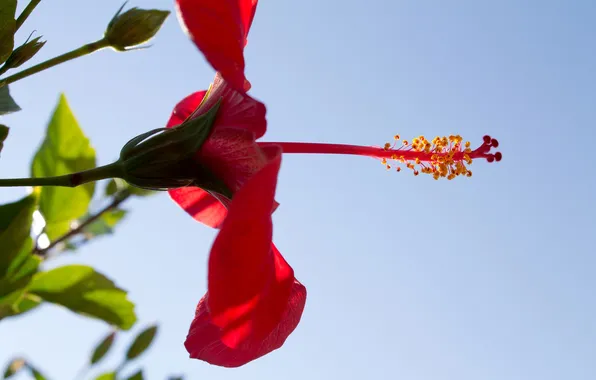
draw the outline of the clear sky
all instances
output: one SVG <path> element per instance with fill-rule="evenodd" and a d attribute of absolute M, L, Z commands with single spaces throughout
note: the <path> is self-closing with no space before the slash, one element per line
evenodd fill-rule
<path fill-rule="evenodd" d="M 473 163 L 474 177 L 434 182 L 430 176 L 388 172 L 375 160 L 357 157 L 284 155 L 276 198 L 282 204 L 274 215 L 274 240 L 309 292 L 303 320 L 282 349 L 239 369 L 222 369 L 189 358 L 183 344 L 196 304 L 206 289 L 206 259 L 216 232 L 193 221 L 164 194 L 127 203 L 132 213 L 113 237 L 98 240 L 76 253 L 47 263 L 48 268 L 73 262 L 93 265 L 125 288 L 136 303 L 140 321 L 133 333 L 155 320 L 162 325 L 156 345 L 143 359 L 149 379 L 162 379 L 169 373 L 185 373 L 188 379 L 283 379 L 526 380 L 596 379 L 596 289 L 594 147 L 596 111 L 596 3 L 592 0 L 553 0 L 279 1 L 261 0 L 246 50 L 247 74 L 253 85 L 251 94 L 267 104 L 269 127 L 264 140 L 328 142 L 380 145 L 397 133 L 405 137 L 459 134 L 477 144 L 486 133 L 499 139 L 504 158 L 499 164 Z M 176 101 L 190 93 L 208 86 L 214 73 L 181 30 L 175 17 L 170 17 L 150 49 L 127 53 L 103 51 L 18 82 L 10 88 L 23 111 L 2 120 L 13 129 L 0 159 L 0 177 L 25 176 L 59 93 L 64 91 L 79 121 L 97 151 L 100 164 L 110 163 L 130 137 L 165 124 Z M 22 352 L 55 379 L 72 379 L 94 344 L 108 329 L 103 322 L 87 319 L 50 305 L 0 324 L 0 363 Z M 18 34 L 20 42 L 34 29 L 49 41 L 38 56 L 46 59 L 100 37 L 121 0 L 87 1 L 43 1 Z M 173 1 L 135 0 L 129 5 L 173 9 Z M 24 189 L 0 189 L 0 202 L 22 197 Z M 108 364 L 119 361 L 116 351 Z M 129 342 L 119 339 L 120 349 Z"/>

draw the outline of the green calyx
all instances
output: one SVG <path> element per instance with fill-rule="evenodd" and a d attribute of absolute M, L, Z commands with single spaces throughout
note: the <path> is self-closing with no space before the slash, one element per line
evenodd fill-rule
<path fill-rule="evenodd" d="M 221 101 L 221 99 L 203 115 L 187 120 L 180 125 L 169 129 L 162 128 L 153 130 L 140 135 L 130 140 L 121 150 L 119 162 L 123 170 L 123 179 L 133 186 L 153 190 L 162 190 L 190 186 L 199 187 L 231 197 L 231 193 L 227 187 L 195 158 L 197 153 L 210 135 Z"/>

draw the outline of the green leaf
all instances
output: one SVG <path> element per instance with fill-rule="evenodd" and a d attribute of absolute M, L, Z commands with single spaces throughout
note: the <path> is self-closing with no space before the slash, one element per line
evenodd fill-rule
<path fill-rule="evenodd" d="M 115 380 L 116 378 L 116 373 L 114 372 L 110 372 L 102 374 L 95 378 L 95 380 Z"/>
<path fill-rule="evenodd" d="M 83 231 L 86 238 L 89 239 L 99 236 L 103 235 L 112 234 L 114 228 L 126 215 L 128 211 L 121 209 L 114 209 L 108 211 L 104 213 L 96 220 L 87 226 Z"/>
<path fill-rule="evenodd" d="M 32 239 L 28 237 L 24 245 L 9 267 L 6 276 L 0 279 L 0 318 L 17 315 L 25 312 L 36 306 L 39 302 L 33 306 L 26 296 L 26 287 L 31 281 L 41 262 L 41 257 L 31 254 L 33 245 Z"/>
<path fill-rule="evenodd" d="M 93 365 L 100 361 L 108 352 L 112 346 L 115 338 L 116 333 L 112 332 L 105 337 L 95 348 L 93 352 L 92 356 L 90 360 L 91 365 Z"/>
<path fill-rule="evenodd" d="M 3 378 L 6 379 L 12 376 L 18 372 L 24 367 L 26 362 L 23 358 L 15 358 L 10 361 L 5 370 Z"/>
<path fill-rule="evenodd" d="M 10 86 L 6 85 L 0 88 L 0 115 L 4 115 L 16 112 L 21 110 L 21 109 L 10 95 L 9 87 Z"/>
<path fill-rule="evenodd" d="M 46 380 L 47 378 L 42 374 L 28 362 L 27 361 L 26 365 L 28 369 L 29 369 L 35 380 Z"/>
<path fill-rule="evenodd" d="M 25 294 L 27 293 L 21 295 L 21 297 L 12 307 L 8 307 L 0 305 L 0 319 L 14 316 L 21 315 L 35 308 L 41 304 L 41 299 L 35 295 Z"/>
<path fill-rule="evenodd" d="M 62 94 L 48 126 L 45 139 L 34 157 L 31 173 L 33 177 L 43 177 L 63 175 L 94 168 L 96 164 L 95 151 L 79 126 L 70 108 L 64 95 Z M 90 183 L 74 188 L 52 187 L 42 187 L 40 201 L 40 209 L 46 221 L 46 233 L 51 241 L 68 232 L 72 221 L 82 217 L 87 211 L 95 189 L 95 183 Z"/>
<path fill-rule="evenodd" d="M 3 0 L 0 9 L 0 64 L 5 62 L 12 52 L 14 45 L 14 35 L 16 31 L 16 22 L 15 17 L 17 2 L 17 0 Z"/>
<path fill-rule="evenodd" d="M 154 339 L 157 332 L 158 326 L 154 325 L 147 328 L 137 335 L 135 339 L 128 349 L 126 356 L 126 360 L 131 360 L 136 358 L 142 354 L 150 346 Z"/>
<path fill-rule="evenodd" d="M 126 379 L 129 380 L 143 380 L 144 378 L 143 374 L 143 370 L 141 369 Z"/>
<path fill-rule="evenodd" d="M 37 296 L 29 294 L 24 294 L 23 296 L 16 305 L 13 305 L 13 309 L 11 314 L 5 316 L 11 316 L 20 315 L 32 310 L 41 304 L 42 300 Z"/>
<path fill-rule="evenodd" d="M 64 306 L 74 312 L 99 319 L 125 330 L 130 329 L 137 319 L 134 310 L 134 305 L 126 296 L 127 292 L 119 288 L 109 279 L 88 266 L 78 265 L 68 265 L 45 272 L 41 272 L 35 275 L 28 288 L 29 293 L 37 295 L 45 301 Z"/>
<path fill-rule="evenodd" d="M 120 185 L 121 186 L 120 184 L 124 182 L 124 181 L 117 179 L 111 179 L 108 183 L 105 189 L 105 195 L 107 196 L 111 196 L 124 189 L 123 186 L 121 189 Z"/>
<path fill-rule="evenodd" d="M 29 237 L 32 221 L 32 215 L 37 204 L 37 193 L 34 193 L 16 202 L 0 206 L 0 279 L 6 277 L 13 262 L 19 255 L 23 246 Z"/>

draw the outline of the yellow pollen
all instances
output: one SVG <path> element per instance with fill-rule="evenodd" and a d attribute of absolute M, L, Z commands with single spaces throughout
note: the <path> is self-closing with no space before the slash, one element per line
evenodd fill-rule
<path fill-rule="evenodd" d="M 461 135 L 437 136 L 431 140 L 427 140 L 423 134 L 410 140 L 401 140 L 401 146 L 396 147 L 395 144 L 385 143 L 383 149 L 387 151 L 386 156 L 381 161 L 388 171 L 393 168 L 399 173 L 402 169 L 400 164 L 411 170 L 415 176 L 421 174 L 429 174 L 436 180 L 443 178 L 451 180 L 459 176 L 471 177 L 472 173 L 467 166 L 473 163 L 471 144 L 469 141 L 464 141 Z M 397 134 L 392 137 L 396 142 L 400 140 L 400 135 Z M 392 160 L 395 165 L 388 162 Z"/>

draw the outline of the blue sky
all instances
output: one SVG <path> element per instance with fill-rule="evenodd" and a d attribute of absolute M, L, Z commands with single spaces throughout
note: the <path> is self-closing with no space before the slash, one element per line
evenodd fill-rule
<path fill-rule="evenodd" d="M 188 358 L 183 344 L 196 304 L 206 289 L 206 259 L 216 232 L 194 222 L 164 194 L 127 203 L 132 213 L 113 237 L 96 241 L 78 252 L 47 263 L 48 268 L 73 262 L 93 265 L 129 291 L 141 320 L 132 333 L 157 320 L 162 326 L 155 346 L 141 361 L 150 379 L 163 379 L 168 373 L 185 373 L 188 379 L 363 379 L 461 380 L 596 379 L 596 302 L 593 295 L 596 279 L 593 154 L 596 93 L 595 2 L 588 0 L 418 1 L 261 1 L 249 39 L 245 58 L 253 95 L 267 104 L 269 127 L 265 140 L 328 142 L 381 145 L 397 132 L 406 137 L 460 134 L 475 144 L 487 133 L 499 139 L 504 158 L 499 164 L 473 163 L 474 177 L 446 182 L 387 171 L 376 161 L 360 157 L 284 155 L 276 198 L 282 204 L 274 215 L 274 240 L 309 292 L 302 322 L 281 350 L 238 369 L 222 369 Z M 163 126 L 177 100 L 209 85 L 214 72 L 182 32 L 174 16 L 169 18 L 150 49 L 127 53 L 103 51 L 18 82 L 10 89 L 24 111 L 2 119 L 12 130 L 0 160 L 0 177 L 25 177 L 59 93 L 64 91 L 79 121 L 96 149 L 101 165 L 111 162 L 128 139 L 145 131 Z M 0 323 L 0 363 L 22 352 L 55 379 L 73 379 L 95 342 L 109 329 L 103 324 L 49 305 L 27 315 Z M 98 38 L 121 1 L 88 2 L 67 0 L 42 3 L 18 34 L 21 41 L 34 29 L 49 41 L 38 56 L 44 60 Z M 129 5 L 174 9 L 171 1 L 137 0 Z M 0 202 L 20 198 L 24 189 L 1 189 Z M 119 362 L 117 351 L 106 364 Z M 118 348 L 126 347 L 127 339 L 118 340 Z"/>

